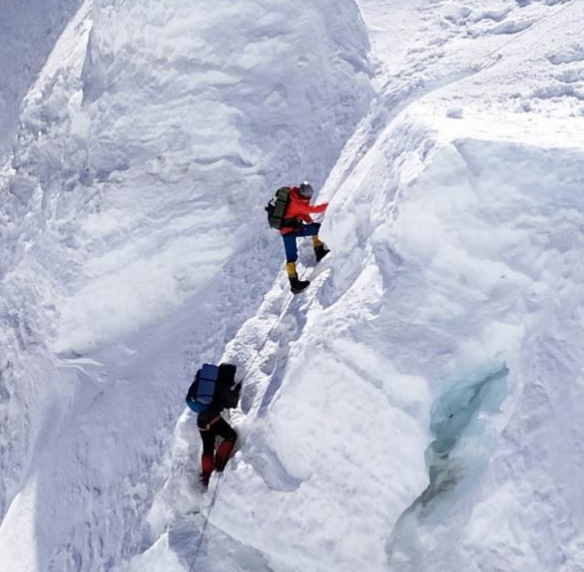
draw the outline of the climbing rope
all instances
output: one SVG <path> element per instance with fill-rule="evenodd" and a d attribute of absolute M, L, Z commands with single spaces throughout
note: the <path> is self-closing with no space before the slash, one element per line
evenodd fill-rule
<path fill-rule="evenodd" d="M 214 492 L 212 497 L 211 502 L 200 533 L 197 545 L 191 566 L 189 568 L 189 572 L 194 572 L 196 563 L 200 552 L 205 535 L 211 513 L 216 501 L 223 479 L 223 473 L 220 473 L 218 477 Z"/>
<path fill-rule="evenodd" d="M 489 62 L 490 58 L 502 51 L 504 48 L 517 41 L 524 35 L 529 33 L 537 29 L 547 22 L 557 18 L 563 13 L 576 4 L 576 0 L 570 0 L 564 7 L 552 14 L 543 18 L 535 24 L 516 34 L 513 37 L 485 55 L 481 60 L 483 63 L 478 66 L 477 71 L 485 69 L 495 64 L 501 58 L 495 58 L 493 62 Z M 211 501 L 201 529 L 192 563 L 189 568 L 189 572 L 194 572 L 196 563 L 198 559 L 205 537 L 211 514 L 219 495 L 223 481 L 223 473 L 219 473 Z M 254 366 L 276 326 L 280 323 L 282 318 L 286 313 L 294 295 L 290 294 L 283 306 L 278 316 L 269 329 L 249 365 L 246 373 L 241 381 L 241 385 L 246 381 Z"/>
<path fill-rule="evenodd" d="M 507 46 L 517 41 L 520 37 L 533 31 L 540 27 L 545 23 L 551 21 L 576 4 L 576 0 L 570 0 L 564 7 L 552 14 L 543 18 L 535 24 L 516 34 L 513 37 L 485 55 L 482 59 L 484 63 L 478 66 L 477 71 L 483 70 L 495 64 L 501 58 L 496 58 L 490 63 L 487 61 L 495 54 L 496 54 L 502 50 Z"/>
<path fill-rule="evenodd" d="M 286 313 L 291 302 L 294 298 L 294 294 L 289 294 L 288 298 L 282 307 L 278 316 L 268 331 L 262 343 L 256 352 L 254 357 L 247 368 L 246 373 L 242 379 L 241 384 L 243 384 L 248 377 L 252 370 L 252 368 L 255 363 L 263 350 L 265 346 L 276 326 L 281 322 L 282 318 Z"/>
<path fill-rule="evenodd" d="M 189 568 L 189 572 L 194 572 L 196 563 L 200 553 L 213 508 L 215 506 L 223 481 L 223 472 L 220 472 L 217 481 L 207 513 L 204 519 L 203 525 L 200 533 L 192 563 Z M 294 296 L 293 294 L 289 294 L 288 298 L 282 307 L 278 316 L 274 321 L 267 333 L 262 343 L 256 351 L 255 355 L 247 369 L 245 376 L 241 380 L 242 385 L 248 377 L 254 365 L 262 351 L 275 328 L 281 321 L 282 317 L 285 315 Z"/>

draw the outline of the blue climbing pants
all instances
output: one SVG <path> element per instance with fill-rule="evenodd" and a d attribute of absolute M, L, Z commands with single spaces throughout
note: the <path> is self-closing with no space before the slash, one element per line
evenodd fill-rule
<path fill-rule="evenodd" d="M 295 231 L 282 236 L 283 239 L 287 262 L 296 262 L 298 258 L 298 251 L 296 239 L 299 237 L 313 236 L 317 236 L 320 229 L 320 223 L 312 223 L 310 224 L 304 225 Z"/>

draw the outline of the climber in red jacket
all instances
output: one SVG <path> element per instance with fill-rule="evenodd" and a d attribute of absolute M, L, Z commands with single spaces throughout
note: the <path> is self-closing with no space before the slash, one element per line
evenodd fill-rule
<path fill-rule="evenodd" d="M 305 182 L 298 187 L 290 187 L 289 202 L 284 215 L 285 223 L 280 232 L 283 238 L 287 263 L 286 267 L 292 293 L 298 293 L 305 289 L 311 282 L 299 280 L 296 268 L 296 262 L 298 258 L 297 237 L 311 236 L 317 263 L 329 253 L 329 248 L 317 237 L 321 224 L 313 222 L 310 215 L 324 212 L 328 206 L 328 202 L 313 206 L 309 204 L 313 194 L 313 188 L 309 183 Z"/>

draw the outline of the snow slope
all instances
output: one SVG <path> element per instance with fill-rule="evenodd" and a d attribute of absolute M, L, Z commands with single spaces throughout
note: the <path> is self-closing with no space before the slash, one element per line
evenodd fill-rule
<path fill-rule="evenodd" d="M 18 125 L 19 107 L 22 100 L 45 64 L 48 56 L 65 27 L 80 5 L 80 0 L 5 0 L 0 11 L 0 37 L 2 41 L 2 48 L 0 52 L 0 67 L 2 74 L 0 81 L 0 152 L 5 152 Z"/>
<path fill-rule="evenodd" d="M 168 444 L 194 362 L 216 359 L 243 320 L 252 315 L 281 264 L 281 246 L 268 238 L 263 208 L 275 180 L 280 184 L 308 175 L 318 184 L 322 181 L 368 106 L 371 95 L 367 73 L 367 39 L 354 4 L 290 3 L 268 11 L 262 2 L 221 3 L 204 19 L 201 3 L 186 2 L 85 3 L 60 40 L 24 105 L 18 141 L 11 163 L 4 171 L 2 226 L 2 412 L 3 422 L 0 551 L 7 570 L 106 570 L 141 548 L 144 514 L 164 477 L 156 468 Z"/>
<path fill-rule="evenodd" d="M 219 2 L 204 18 L 194 2 L 143 2 L 97 4 L 73 22 L 24 108 L 20 143 L 6 177 L 2 257 L 3 345 L 6 355 L 2 372 L 4 518 L 0 527 L 0 550 L 6 570 L 222 571 L 495 570 L 582 570 L 580 455 L 582 304 L 578 280 L 582 255 L 582 19 L 584 8 L 579 2 L 360 0 L 361 20 L 352 2 Z M 237 362 L 245 382 L 241 409 L 232 414 L 243 441 L 223 476 L 204 495 L 195 485 L 200 444 L 193 416 L 182 408 L 182 398 L 197 364 L 221 358 Z M 262 205 L 274 186 L 307 176 L 324 186 L 318 198 L 331 201 L 322 232 L 333 253 L 313 272 L 309 245 L 301 251 L 302 273 L 314 275 L 306 295 L 291 298 L 282 275 L 279 238 L 263 231 Z M 369 70 L 374 68 L 376 96 L 370 103 Z"/>
<path fill-rule="evenodd" d="M 162 536 L 131 570 L 156 565 L 164 541 L 184 560 L 175 569 L 221 569 L 225 552 L 240 554 L 240 569 L 299 570 L 519 570 L 577 570 L 583 561 L 579 545 L 580 484 L 577 476 L 556 480 L 565 463 L 580 462 L 571 452 L 583 436 L 577 423 L 561 423 L 548 404 L 579 393 L 578 260 L 581 256 L 581 131 L 572 96 L 547 101 L 533 98 L 556 73 L 554 61 L 565 49 L 552 32 L 562 23 L 564 41 L 579 41 L 579 6 L 508 6 L 496 13 L 477 3 L 471 11 L 446 3 L 436 7 L 433 21 L 426 5 L 419 7 L 437 31 L 432 43 L 425 28 L 425 49 L 413 50 L 406 71 L 399 70 L 400 61 L 380 62 L 379 81 L 383 107 L 374 105 L 370 119 L 349 143 L 323 191 L 332 201 L 325 222 L 325 235 L 334 252 L 308 303 L 292 301 L 260 356 L 260 366 L 248 374 L 248 401 L 240 427 L 247 439 L 224 478 L 198 553 L 191 548 L 198 524 L 179 515 L 188 503 L 175 494 L 186 487 L 166 484 L 150 517 Z M 513 46 L 498 36 L 520 32 L 530 17 L 549 40 L 535 51 L 533 37 L 522 35 Z M 185 445 L 191 420 L 184 417 L 177 438 L 174 479 L 194 451 Z M 261 314 L 245 327 L 225 356 L 241 355 L 254 327 L 267 320 Z M 250 547 L 256 548 L 268 560 L 247 565 Z M 571 343 L 558 353 L 556 340 L 566 327 Z M 578 400 L 569 399 L 570 419 L 578 417 Z M 526 86 L 524 67 L 534 69 Z"/>

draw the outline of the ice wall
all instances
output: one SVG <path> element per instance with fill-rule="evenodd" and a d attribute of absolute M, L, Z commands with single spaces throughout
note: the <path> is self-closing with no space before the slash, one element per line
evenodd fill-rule
<path fill-rule="evenodd" d="M 2 46 L 0 53 L 0 67 L 2 74 L 0 81 L 0 153 L 7 151 L 12 137 L 18 125 L 19 109 L 21 101 L 41 70 L 61 33 L 80 5 L 82 0 L 4 0 L 0 16 L 0 35 Z"/>
<path fill-rule="evenodd" d="M 427 259 L 431 268 L 454 269 L 467 294 L 476 300 L 476 316 L 482 324 L 483 333 L 477 341 L 468 335 L 475 319 L 457 313 L 465 299 L 452 295 L 450 309 L 442 305 L 454 328 L 464 339 L 465 353 L 476 358 L 497 350 L 509 361 L 509 375 L 505 385 L 483 384 L 474 394 L 483 403 L 444 460 L 436 466 L 436 450 L 428 458 L 431 480 L 433 468 L 435 483 L 397 524 L 390 546 L 391 565 L 400 571 L 443 570 L 446 564 L 456 569 L 489 568 L 496 569 L 577 570 L 583 560 L 580 545 L 582 483 L 568 467 L 580 467 L 579 455 L 573 455 L 583 437 L 578 418 L 581 414 L 582 331 L 579 324 L 582 302 L 579 260 L 584 246 L 580 236 L 584 207 L 579 185 L 583 175 L 580 150 L 565 148 L 539 148 L 517 142 L 460 140 L 455 144 L 460 157 L 459 177 L 470 183 L 464 196 L 481 198 L 463 207 L 463 196 L 446 198 L 435 177 L 430 177 L 434 184 L 426 188 L 445 209 L 434 221 L 434 235 L 443 237 Z M 461 416 L 452 408 L 452 420 L 445 413 L 463 397 L 460 381 L 446 384 L 434 407 L 433 426 L 438 430 L 460 428 Z M 462 240 L 445 248 L 445 228 L 453 229 L 474 209 L 481 217 L 474 225 L 463 224 Z M 480 251 L 473 270 L 460 254 Z M 498 270 L 489 262 L 498 259 Z"/>
<path fill-rule="evenodd" d="M 88 3 L 72 21 L 24 104 L 13 162 L 3 174 L 2 241 L 2 415 L 6 438 L 2 450 L 2 506 L 5 516 L 0 531 L 0 549 L 14 570 L 100 570 L 139 551 L 147 507 L 165 475 L 156 468 L 166 450 L 193 362 L 214 358 L 243 320 L 253 314 L 282 263 L 281 243 L 266 228 L 262 207 L 275 187 L 309 177 L 319 186 L 368 106 L 371 97 L 367 59 L 367 36 L 353 2 L 217 2 L 210 12 L 206 2 L 144 1 Z"/>

